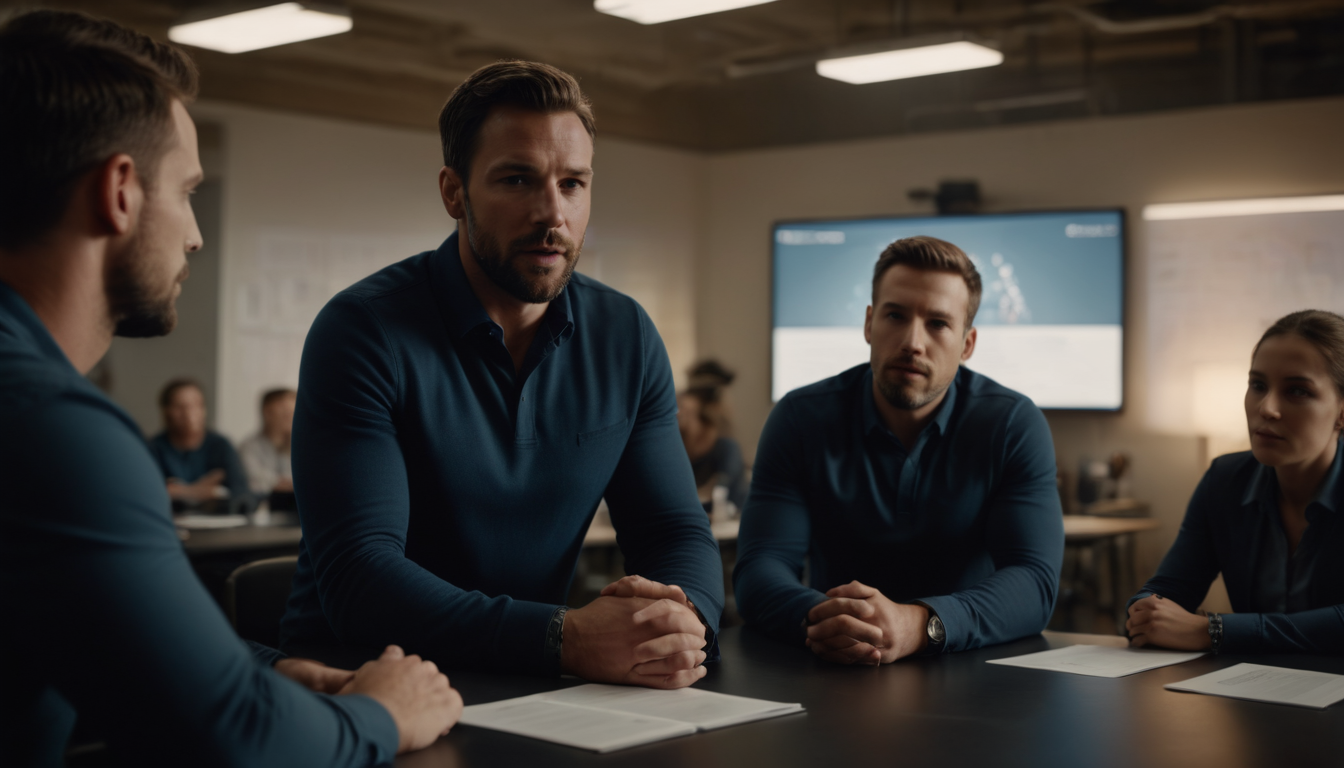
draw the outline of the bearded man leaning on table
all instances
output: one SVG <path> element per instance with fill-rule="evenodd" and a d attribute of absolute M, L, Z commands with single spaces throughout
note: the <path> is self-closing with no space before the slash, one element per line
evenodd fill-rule
<path fill-rule="evenodd" d="M 742 519 L 734 583 L 739 609 L 746 621 L 779 638 L 802 643 L 823 658 L 840 663 L 884 664 L 915 653 L 958 651 L 1035 634 L 1046 626 L 1054 606 L 1063 552 L 1063 528 L 1051 434 L 1042 414 L 1029 399 L 961 366 L 974 353 L 977 332 L 972 325 L 981 294 L 980 276 L 970 260 L 957 246 L 931 237 L 915 237 L 892 242 L 877 261 L 864 331 L 872 361 L 784 396 L 770 415 L 761 437 L 750 495 Z M 810 559 L 810 584 L 801 584 L 805 557 Z"/>
<path fill-rule="evenodd" d="M 318 316 L 304 346 L 293 438 L 294 483 L 304 535 L 294 587 L 282 628 L 282 648 L 357 651 L 394 641 L 443 664 L 539 674 L 569 673 L 595 681 L 663 687 L 685 687 L 702 677 L 724 601 L 719 555 L 680 438 L 671 368 L 659 335 L 644 310 L 630 298 L 575 272 L 589 217 L 594 125 L 590 105 L 572 77 L 543 63 L 502 62 L 479 69 L 453 92 L 440 116 L 445 164 L 438 177 L 442 202 L 459 227 L 440 247 L 392 265 L 337 295 Z M 605 496 L 629 574 L 592 603 L 570 610 L 564 604 L 588 524 Z"/>

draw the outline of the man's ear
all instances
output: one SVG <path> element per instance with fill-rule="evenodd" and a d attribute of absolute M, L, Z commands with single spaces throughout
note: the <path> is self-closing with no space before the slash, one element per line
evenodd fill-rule
<path fill-rule="evenodd" d="M 92 188 L 93 198 L 93 218 L 95 227 L 103 234 L 115 236 L 125 236 L 133 230 L 143 208 L 145 193 L 134 159 L 128 154 L 122 153 L 113 156 L 95 170 Z"/>
<path fill-rule="evenodd" d="M 442 199 L 445 209 L 453 219 L 460 221 L 466 219 L 466 207 L 465 203 L 466 191 L 465 184 L 455 169 L 445 166 L 440 170 L 439 185 Z"/>
<path fill-rule="evenodd" d="M 874 311 L 873 306 L 867 306 L 864 327 L 864 337 L 867 344 L 871 345 L 871 334 Z"/>
<path fill-rule="evenodd" d="M 970 359 L 974 351 L 977 338 L 977 329 L 972 326 L 966 334 L 964 341 L 964 348 L 960 359 L 963 363 Z"/>

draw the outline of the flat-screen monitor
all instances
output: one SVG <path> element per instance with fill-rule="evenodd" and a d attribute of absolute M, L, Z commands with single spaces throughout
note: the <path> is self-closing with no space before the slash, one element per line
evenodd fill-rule
<path fill-rule="evenodd" d="M 1123 397 L 1124 213 L 1118 209 L 1004 214 L 783 222 L 773 228 L 773 330 L 772 395 L 775 402 L 793 389 L 824 379 L 871 358 L 862 330 L 867 306 L 871 303 L 873 270 L 879 254 L 894 240 L 917 235 L 933 236 L 957 245 L 969 255 L 982 276 L 983 293 L 975 324 L 979 340 L 966 366 L 1030 397 L 1042 409 L 1120 410 Z"/>

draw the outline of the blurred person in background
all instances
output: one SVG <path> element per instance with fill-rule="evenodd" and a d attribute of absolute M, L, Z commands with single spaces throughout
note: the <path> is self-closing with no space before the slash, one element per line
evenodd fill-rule
<path fill-rule="evenodd" d="M 713 490 L 719 486 L 727 489 L 727 499 L 740 511 L 745 504 L 748 490 L 746 470 L 739 443 L 731 437 L 731 428 L 725 392 L 736 376 L 715 360 L 706 360 L 693 366 L 689 372 L 690 385 L 678 395 L 678 425 L 692 468 L 700 499 L 707 506 L 713 502 Z"/>
<path fill-rule="evenodd" d="M 1344 526 L 1339 522 L 1344 502 L 1344 317 L 1330 312 L 1309 310 L 1284 316 L 1266 331 L 1253 351 L 1244 406 L 1252 450 L 1216 458 L 1192 496 L 1178 536 L 1155 575 L 1130 602 L 1127 628 L 1132 645 L 1236 653 L 1344 653 Z M 1222 573 L 1234 614 L 1197 612 L 1217 574 Z"/>
<path fill-rule="evenodd" d="M 161 391 L 158 401 L 163 419 L 164 430 L 149 440 L 150 451 L 164 476 L 168 492 L 176 507 L 197 507 L 217 499 L 245 500 L 249 497 L 247 475 L 236 451 L 227 438 L 207 428 L 207 410 L 202 386 L 195 379 L 179 378 L 167 383 Z"/>
<path fill-rule="evenodd" d="M 13 17 L 0 28 L 0 231 L 0 530 L 0 655 L 12 660 L 0 692 L 0 766 L 61 766 L 77 719 L 86 736 L 107 745 L 97 764 L 280 767 L 370 766 L 390 762 L 395 753 L 429 745 L 458 719 L 462 700 L 434 666 L 393 646 L 356 672 L 341 670 L 243 642 L 197 579 L 175 532 L 161 475 L 133 419 L 84 377 L 110 347 L 113 336 L 155 337 L 172 331 L 188 254 L 202 245 L 189 197 L 202 178 L 194 124 L 184 106 L 196 93 L 196 68 L 183 52 L 112 23 L 73 13 L 41 11 Z"/>
<path fill-rule="evenodd" d="M 266 392 L 261 399 L 262 429 L 239 444 L 238 452 L 247 475 L 251 492 L 257 499 L 268 499 L 271 510 L 295 510 L 290 453 L 290 449 L 296 393 L 292 388 L 278 388 Z"/>

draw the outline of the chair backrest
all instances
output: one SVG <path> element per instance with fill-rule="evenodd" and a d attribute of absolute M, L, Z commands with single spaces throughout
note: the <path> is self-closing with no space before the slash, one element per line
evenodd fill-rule
<path fill-rule="evenodd" d="M 264 644 L 273 648 L 278 646 L 279 626 L 284 613 L 297 563 L 297 555 L 260 560 L 245 564 L 234 570 L 225 583 L 224 597 L 226 611 L 236 630 L 242 638 Z"/>

